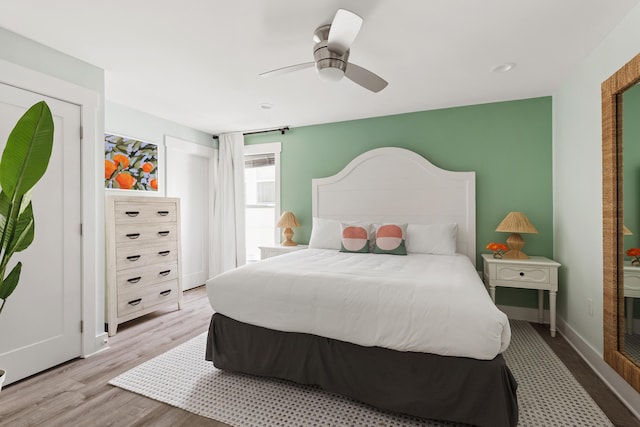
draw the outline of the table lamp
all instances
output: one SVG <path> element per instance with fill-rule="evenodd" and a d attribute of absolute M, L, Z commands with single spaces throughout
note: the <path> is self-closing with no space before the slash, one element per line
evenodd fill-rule
<path fill-rule="evenodd" d="M 503 255 L 503 258 L 512 259 L 528 259 L 529 257 L 523 252 L 521 250 L 525 243 L 520 233 L 527 233 L 538 234 L 537 230 L 523 212 L 510 212 L 502 221 L 498 226 L 495 231 L 500 232 L 508 232 L 512 233 L 507 239 L 507 245 L 509 246 L 510 250 Z"/>
<path fill-rule="evenodd" d="M 277 224 L 277 228 L 284 228 L 283 233 L 282 232 L 284 239 L 280 245 L 287 246 L 297 246 L 297 243 L 292 240 L 294 233 L 292 228 L 301 226 L 300 225 L 293 213 L 289 211 L 284 211 L 281 216 Z"/>
<path fill-rule="evenodd" d="M 623 224 L 623 235 L 633 235 L 633 234 L 630 230 L 630 229 L 626 227 L 627 226 Z"/>

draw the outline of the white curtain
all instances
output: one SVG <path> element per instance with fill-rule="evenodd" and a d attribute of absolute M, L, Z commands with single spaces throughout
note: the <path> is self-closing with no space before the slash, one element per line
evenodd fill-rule
<path fill-rule="evenodd" d="M 233 133 L 219 135 L 219 146 L 217 164 L 214 160 L 215 193 L 214 198 L 213 245 L 213 266 L 212 277 L 233 268 L 245 264 L 245 208 L 244 185 L 244 137 L 242 133 Z"/>

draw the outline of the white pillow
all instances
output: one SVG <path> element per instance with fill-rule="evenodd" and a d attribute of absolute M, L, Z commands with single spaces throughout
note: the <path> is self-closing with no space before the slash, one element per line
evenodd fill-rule
<path fill-rule="evenodd" d="M 312 220 L 312 230 L 309 245 L 310 248 L 326 249 L 330 249 L 341 250 L 341 239 L 342 233 L 341 222 L 337 220 L 333 220 L 313 217 Z"/>
<path fill-rule="evenodd" d="M 414 224 L 409 224 L 407 228 L 406 248 L 408 253 L 443 254 L 456 254 L 456 246 L 457 224 L 454 223 L 450 224 L 432 224 L 428 225 Z"/>

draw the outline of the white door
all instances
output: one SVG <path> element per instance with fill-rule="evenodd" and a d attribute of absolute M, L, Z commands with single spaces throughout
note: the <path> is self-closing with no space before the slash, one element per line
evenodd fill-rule
<path fill-rule="evenodd" d="M 180 203 L 182 247 L 182 282 L 184 290 L 203 285 L 209 277 L 210 222 L 212 217 L 212 200 L 211 163 L 213 156 L 213 148 L 208 147 L 171 137 L 167 137 L 165 142 L 166 148 L 166 192 L 168 197 L 180 197 Z"/>
<path fill-rule="evenodd" d="M 80 119 L 80 106 L 72 104 L 0 83 L 0 149 L 4 149 L 8 135 L 22 114 L 34 103 L 45 100 L 52 112 L 55 127 L 53 149 L 49 165 L 45 174 L 35 187 L 32 198 L 35 222 L 35 238 L 30 247 L 13 257 L 7 273 L 19 259 L 23 264 L 20 281 L 17 288 L 7 300 L 0 317 L 0 368 L 7 370 L 7 383 L 13 382 L 81 355 L 81 247 L 80 224 L 81 220 Z"/>

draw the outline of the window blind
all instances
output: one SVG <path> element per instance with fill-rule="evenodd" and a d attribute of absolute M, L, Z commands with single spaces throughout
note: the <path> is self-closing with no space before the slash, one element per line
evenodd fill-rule
<path fill-rule="evenodd" d="M 263 153 L 265 154 L 244 155 L 245 168 L 255 168 L 262 167 L 271 166 L 275 165 L 275 153 Z"/>

